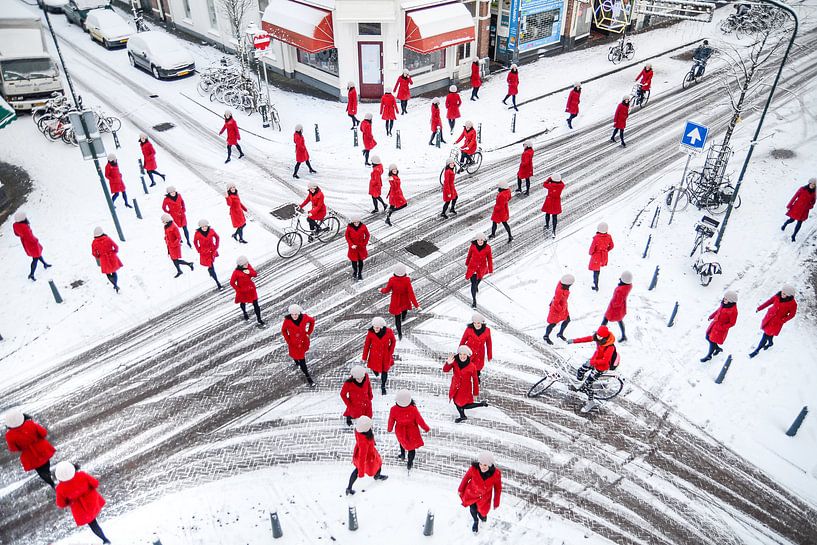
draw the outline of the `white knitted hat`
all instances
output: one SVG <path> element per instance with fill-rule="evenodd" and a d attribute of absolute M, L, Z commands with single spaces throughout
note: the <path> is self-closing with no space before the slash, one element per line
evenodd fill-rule
<path fill-rule="evenodd" d="M 395 400 L 397 405 L 401 407 L 406 407 L 410 405 L 412 399 L 411 392 L 406 389 L 402 389 L 397 392 L 395 396 Z"/>
<path fill-rule="evenodd" d="M 358 380 L 362 380 L 366 373 L 366 368 L 360 365 L 355 365 L 350 369 L 350 374 L 354 379 Z"/>
<path fill-rule="evenodd" d="M 487 451 L 484 451 L 479 454 L 478 459 L 478 463 L 490 466 L 495 465 L 495 459 L 493 454 Z"/>
<path fill-rule="evenodd" d="M 302 309 L 300 305 L 296 304 L 290 304 L 288 308 L 288 313 L 291 314 L 302 314 Z"/>
<path fill-rule="evenodd" d="M 373 318 L 371 323 L 372 327 L 377 327 L 381 328 L 386 327 L 386 322 L 384 318 L 378 316 Z"/>
<path fill-rule="evenodd" d="M 76 473 L 76 469 L 74 465 L 70 462 L 66 461 L 62 461 L 57 464 L 55 468 L 55 475 L 58 481 L 63 482 L 70 481 L 74 477 Z"/>
<path fill-rule="evenodd" d="M 95 227 L 93 231 L 93 236 L 96 237 L 100 236 L 104 234 L 103 229 L 100 227 Z"/>
<path fill-rule="evenodd" d="M 8 411 L 4 414 L 5 425 L 9 428 L 16 428 L 22 425 L 24 421 L 24 416 L 22 412 L 18 409 L 12 409 Z"/>
<path fill-rule="evenodd" d="M 357 432 L 364 433 L 370 431 L 372 427 L 373 423 L 371 418 L 365 415 L 358 418 L 355 424 L 355 428 Z"/>

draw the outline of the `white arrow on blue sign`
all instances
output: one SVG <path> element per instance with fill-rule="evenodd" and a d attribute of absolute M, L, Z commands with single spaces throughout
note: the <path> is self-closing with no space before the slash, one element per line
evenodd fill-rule
<path fill-rule="evenodd" d="M 700 124 L 690 121 L 686 121 L 681 140 L 681 145 L 690 150 L 696 152 L 702 151 L 706 142 L 709 130 L 709 128 Z"/>

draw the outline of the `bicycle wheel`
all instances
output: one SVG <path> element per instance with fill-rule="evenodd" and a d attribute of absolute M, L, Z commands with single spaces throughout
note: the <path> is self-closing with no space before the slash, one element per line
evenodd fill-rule
<path fill-rule="evenodd" d="M 64 129 L 60 127 L 59 128 L 55 125 L 47 125 L 44 133 L 47 139 L 51 141 L 55 141 L 61 138 Z"/>
<path fill-rule="evenodd" d="M 208 95 L 212 86 L 212 80 L 201 78 L 197 85 L 197 90 L 200 96 L 204 97 Z"/>
<path fill-rule="evenodd" d="M 689 194 L 684 188 L 673 188 L 666 193 L 665 200 L 666 205 L 671 211 L 674 207 L 677 212 L 683 210 L 689 205 Z"/>
<path fill-rule="evenodd" d="M 120 130 L 121 126 L 121 120 L 116 117 L 111 116 L 104 119 L 108 127 L 111 132 L 116 132 Z"/>
<path fill-rule="evenodd" d="M 280 132 L 282 130 L 281 127 L 280 119 L 277 111 L 273 106 L 270 110 L 271 118 L 274 128 Z"/>
<path fill-rule="evenodd" d="M 340 227 L 340 221 L 335 216 L 329 216 L 323 220 L 315 235 L 318 240 L 324 243 L 331 241 L 338 234 Z"/>
<path fill-rule="evenodd" d="M 639 108 L 642 108 L 646 106 L 649 100 L 650 94 L 650 90 L 645 90 L 642 94 L 640 101 L 638 103 Z"/>
<path fill-rule="evenodd" d="M 530 398 L 540 397 L 551 386 L 558 380 L 558 377 L 553 375 L 548 374 L 533 385 L 528 391 L 526 395 Z"/>
<path fill-rule="evenodd" d="M 49 113 L 39 118 L 36 123 L 37 127 L 40 132 L 45 133 L 49 125 L 54 123 L 57 118 L 52 114 Z"/>
<path fill-rule="evenodd" d="M 627 60 L 631 60 L 634 58 L 635 50 L 633 45 L 629 43 L 628 42 L 628 46 L 625 51 L 624 55 Z"/>
<path fill-rule="evenodd" d="M 595 399 L 604 400 L 609 400 L 619 395 L 623 388 L 623 383 L 622 379 L 614 375 L 608 375 L 602 374 L 594 381 L 591 387 L 593 391 Z"/>
<path fill-rule="evenodd" d="M 608 57 L 607 55 L 608 61 L 613 62 L 614 48 L 611 47 L 608 52 Z"/>
<path fill-rule="evenodd" d="M 693 70 L 690 70 L 686 75 L 682 83 L 682 87 L 683 89 L 687 89 L 695 82 L 695 78 L 693 72 Z"/>
<path fill-rule="evenodd" d="M 613 52 L 612 56 L 611 61 L 613 64 L 617 64 L 621 62 L 622 58 L 622 53 L 620 49 L 615 49 Z"/>
<path fill-rule="evenodd" d="M 472 162 L 466 168 L 467 173 L 472 175 L 476 173 L 479 169 L 482 163 L 483 159 L 482 153 L 478 151 L 472 157 Z"/>
<path fill-rule="evenodd" d="M 69 127 L 64 130 L 61 137 L 64 143 L 71 145 L 77 145 L 77 140 L 73 128 Z"/>
<path fill-rule="evenodd" d="M 277 252 L 279 256 L 285 259 L 292 257 L 298 253 L 303 243 L 303 239 L 299 232 L 292 231 L 284 234 L 279 240 L 277 244 Z"/>

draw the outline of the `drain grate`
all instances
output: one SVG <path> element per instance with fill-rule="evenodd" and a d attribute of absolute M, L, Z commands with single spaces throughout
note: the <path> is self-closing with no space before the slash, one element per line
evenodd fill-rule
<path fill-rule="evenodd" d="M 165 123 L 161 123 L 153 126 L 153 129 L 159 132 L 163 132 L 173 128 L 176 126 L 172 123 L 166 122 Z"/>
<path fill-rule="evenodd" d="M 152 99 L 160 97 L 158 96 L 160 95 L 153 94 L 148 96 L 150 97 L 148 98 L 152 98 Z"/>
<path fill-rule="evenodd" d="M 413 243 L 407 246 L 406 250 L 412 254 L 420 258 L 423 258 L 437 251 L 438 251 L 438 247 L 429 241 L 425 240 L 421 240 Z"/>
<path fill-rule="evenodd" d="M 270 212 L 275 218 L 283 220 L 288 220 L 294 217 L 296 209 L 297 208 L 295 204 L 287 204 Z"/>
<path fill-rule="evenodd" d="M 83 280 L 77 280 L 72 282 L 71 281 L 70 285 L 72 289 L 75 289 L 85 284 Z"/>
<path fill-rule="evenodd" d="M 770 154 L 773 158 L 778 159 L 789 159 L 795 157 L 795 152 L 791 150 L 787 149 L 773 149 Z"/>

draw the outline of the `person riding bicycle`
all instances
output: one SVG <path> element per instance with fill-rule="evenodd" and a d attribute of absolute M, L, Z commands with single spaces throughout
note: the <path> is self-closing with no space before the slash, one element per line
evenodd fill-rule
<path fill-rule="evenodd" d="M 605 372 L 615 368 L 618 364 L 618 357 L 615 345 L 615 337 L 606 326 L 600 326 L 593 335 L 567 340 L 567 344 L 574 344 L 595 341 L 596 349 L 592 357 L 578 369 L 576 376 L 577 382 L 576 386 L 578 391 L 584 392 L 588 397 L 587 403 L 582 407 L 581 412 L 587 413 L 598 405 L 594 398 L 593 383 Z"/>
<path fill-rule="evenodd" d="M 693 59 L 696 70 L 696 77 L 702 77 L 704 73 L 706 65 L 713 52 L 713 48 L 709 46 L 708 40 L 704 40 L 696 49 L 693 54 Z"/>
<path fill-rule="evenodd" d="M 473 163 L 472 155 L 477 152 L 477 134 L 473 127 L 473 123 L 470 121 L 465 121 L 463 132 L 455 142 L 455 144 L 464 140 L 463 145 L 461 148 L 461 157 L 460 162 L 461 166 L 457 172 L 460 172 L 469 165 Z"/>
<path fill-rule="evenodd" d="M 637 93 L 637 101 L 640 103 L 643 99 L 645 93 L 650 91 L 652 79 L 654 74 L 652 69 L 652 65 L 648 62 L 635 79 L 636 82 L 640 84 Z"/>
<path fill-rule="evenodd" d="M 300 205 L 301 210 L 309 203 L 311 206 L 307 219 L 310 229 L 313 234 L 320 228 L 320 224 L 325 218 L 327 214 L 327 209 L 324 200 L 324 195 L 318 186 L 315 182 L 308 182 L 308 193 L 304 201 Z M 313 238 L 311 234 L 307 241 L 312 242 Z"/>

